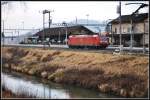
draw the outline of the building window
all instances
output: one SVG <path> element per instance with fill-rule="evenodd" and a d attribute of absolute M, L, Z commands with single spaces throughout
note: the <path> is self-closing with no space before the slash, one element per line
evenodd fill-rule
<path fill-rule="evenodd" d="M 133 27 L 133 32 L 136 33 L 138 33 L 138 27 L 136 26 Z"/>
<path fill-rule="evenodd" d="M 133 25 L 132 27 L 132 31 L 134 32 L 135 31 L 135 27 Z"/>
<path fill-rule="evenodd" d="M 131 29 L 129 26 L 127 29 L 128 34 L 129 32 L 130 34 Z"/>
<path fill-rule="evenodd" d="M 115 33 L 117 33 L 117 28 L 115 28 Z"/>
<path fill-rule="evenodd" d="M 122 27 L 122 32 L 125 33 L 125 27 Z"/>
<path fill-rule="evenodd" d="M 149 30 L 148 26 L 148 22 L 145 22 L 145 32 L 148 33 L 148 28 Z"/>

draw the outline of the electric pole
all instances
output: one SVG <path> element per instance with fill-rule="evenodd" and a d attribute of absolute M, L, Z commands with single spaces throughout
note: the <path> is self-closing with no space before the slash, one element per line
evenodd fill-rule
<path fill-rule="evenodd" d="M 122 35 L 121 30 L 121 0 L 119 4 L 120 4 L 120 54 L 122 51 L 122 38 L 121 33 Z"/>
<path fill-rule="evenodd" d="M 51 22 L 50 15 L 50 10 L 49 12 L 49 29 L 50 27 Z"/>
<path fill-rule="evenodd" d="M 67 46 L 67 36 L 68 38 L 67 33 L 67 23 L 65 22 L 61 23 L 65 26 L 66 32 L 66 36 L 65 41 Z"/>
<path fill-rule="evenodd" d="M 49 13 L 49 29 L 50 27 L 51 22 L 50 17 L 50 13 L 54 11 L 44 10 L 43 11 L 43 36 L 42 34 L 43 38 L 43 40 L 42 38 L 43 42 L 42 40 L 43 44 L 45 50 L 45 42 L 44 44 L 45 36 L 45 14 L 48 13 Z M 49 37 L 49 39 L 50 39 L 50 38 Z"/>
<path fill-rule="evenodd" d="M 117 8 L 117 12 L 119 15 L 119 28 L 120 38 L 119 36 L 120 40 L 120 55 L 122 52 L 122 44 L 121 46 L 122 42 L 121 29 L 121 1 L 119 1 L 119 6 Z"/>
<path fill-rule="evenodd" d="M 45 45 L 44 41 L 45 37 L 45 30 L 44 32 L 45 28 L 45 23 L 44 25 L 45 21 L 45 12 L 43 10 L 43 40 L 42 38 L 43 42 L 42 40 L 43 44 L 43 49 L 45 49 Z"/>
<path fill-rule="evenodd" d="M 130 51 L 132 54 L 133 42 L 133 22 L 132 17 L 134 16 L 131 16 L 131 24 L 130 37 Z"/>
<path fill-rule="evenodd" d="M 48 11 L 49 15 L 49 28 L 50 30 L 50 26 L 52 22 L 52 20 L 50 14 L 52 12 L 54 12 L 54 10 L 50 11 L 52 10 Z M 50 40 L 50 32 L 49 34 L 49 42 Z"/>
<path fill-rule="evenodd" d="M 87 16 L 87 26 L 88 24 L 88 20 L 89 14 L 85 15 Z"/>
<path fill-rule="evenodd" d="M 18 32 L 18 45 L 20 41 L 19 36 L 19 29 Z"/>
<path fill-rule="evenodd" d="M 4 19 L 3 22 L 3 35 L 2 33 L 3 37 L 3 47 L 4 45 L 5 40 L 4 29 Z"/>
<path fill-rule="evenodd" d="M 24 21 L 22 21 L 23 28 L 24 30 Z"/>
<path fill-rule="evenodd" d="M 77 24 L 77 16 L 76 18 L 76 26 Z"/>

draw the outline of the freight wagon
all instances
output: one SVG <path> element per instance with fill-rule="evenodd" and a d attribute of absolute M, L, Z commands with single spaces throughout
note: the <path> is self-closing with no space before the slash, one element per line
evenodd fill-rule
<path fill-rule="evenodd" d="M 97 48 L 105 48 L 109 45 L 109 41 L 108 37 L 104 36 L 96 35 L 70 35 L 68 40 L 68 44 L 69 48 L 76 48 L 87 47 L 91 47 L 94 48 L 92 47 Z"/>

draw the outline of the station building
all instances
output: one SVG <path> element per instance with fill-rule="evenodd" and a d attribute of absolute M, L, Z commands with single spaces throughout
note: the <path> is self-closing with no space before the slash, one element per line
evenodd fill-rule
<path fill-rule="evenodd" d="M 100 27 L 102 28 L 99 27 L 99 28 L 95 26 L 91 26 L 77 25 L 72 25 L 68 26 L 53 26 L 50 28 L 45 28 L 45 29 L 40 31 L 33 35 L 33 37 L 38 37 L 37 42 L 38 40 L 38 43 L 42 42 L 44 38 L 44 41 L 48 41 L 52 43 L 53 44 L 65 44 L 66 42 L 66 37 L 68 38 L 69 36 L 75 34 L 73 35 L 82 34 L 86 34 L 90 35 L 95 34 L 100 34 L 104 32 L 105 26 Z"/>

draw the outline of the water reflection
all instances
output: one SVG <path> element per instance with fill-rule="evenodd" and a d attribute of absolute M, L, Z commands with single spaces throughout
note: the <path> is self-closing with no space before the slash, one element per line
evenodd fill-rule
<path fill-rule="evenodd" d="M 109 96 L 105 94 L 106 95 L 101 94 L 97 91 L 86 89 L 77 87 L 67 86 L 69 85 L 64 86 L 47 81 L 46 83 L 44 82 L 43 84 L 42 80 L 40 80 L 37 78 L 29 76 L 14 74 L 7 73 L 3 73 L 1 74 L 2 80 L 2 86 L 3 86 L 8 89 L 12 91 L 13 93 L 17 94 L 22 93 L 26 94 L 31 95 L 38 98 L 49 98 L 56 99 L 54 98 L 61 99 L 78 98 L 106 98 L 115 97 L 113 96 Z"/>

